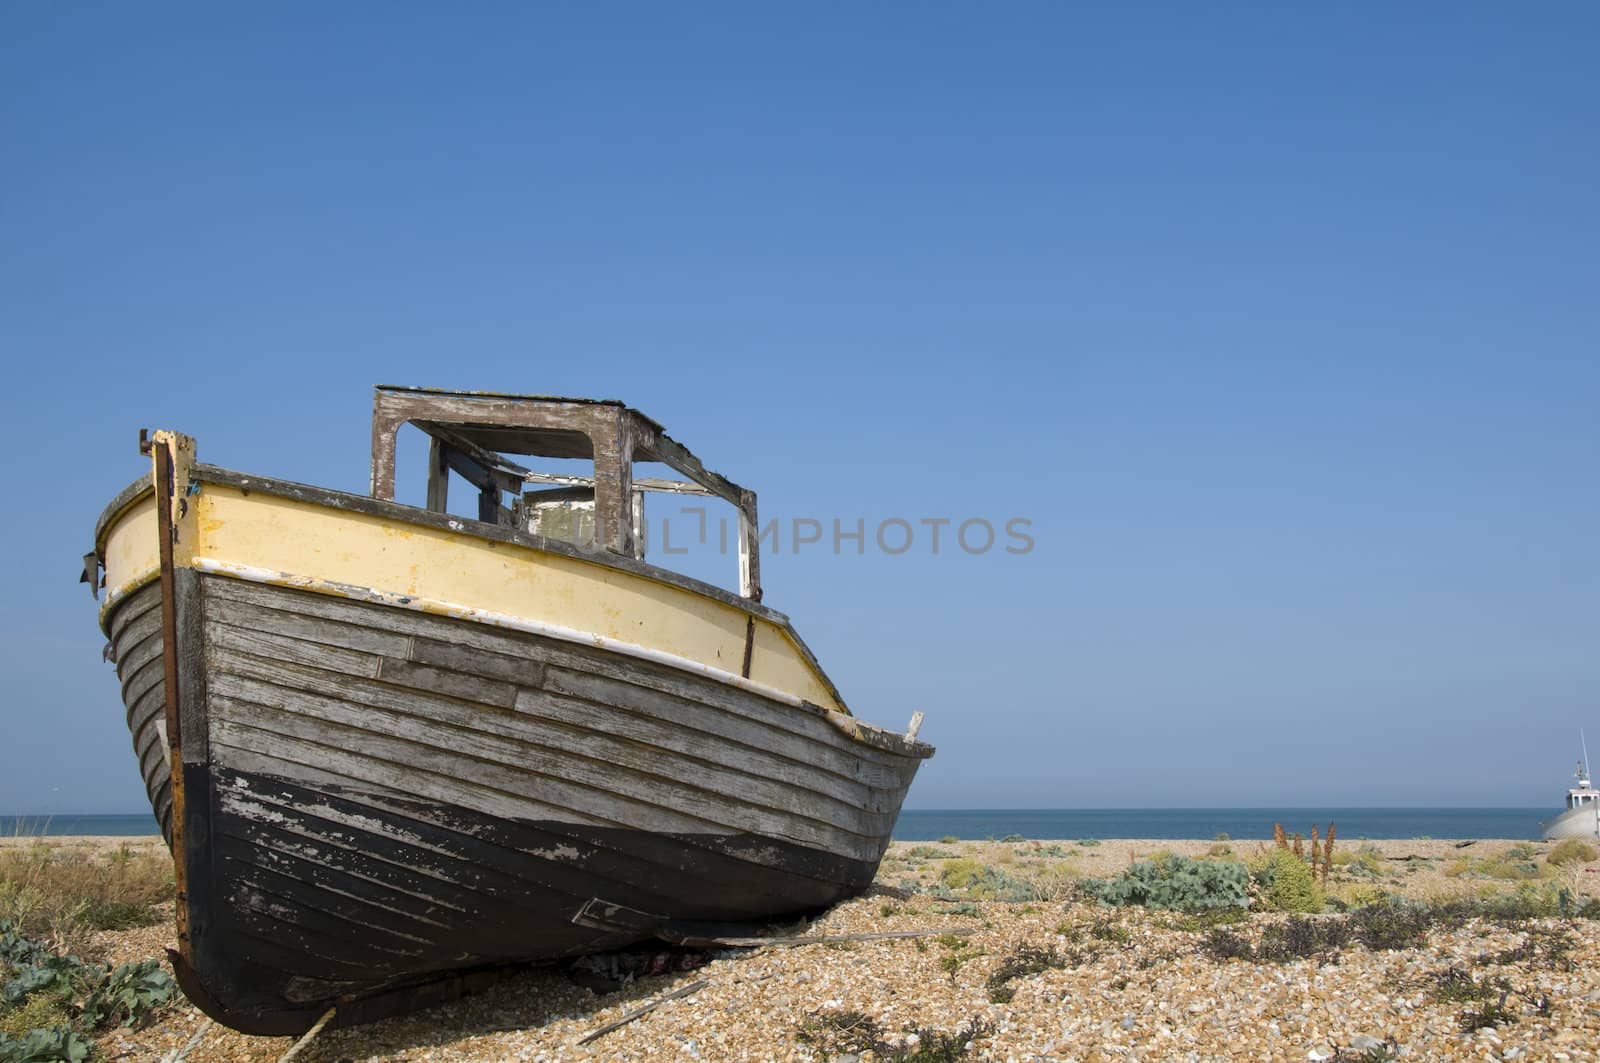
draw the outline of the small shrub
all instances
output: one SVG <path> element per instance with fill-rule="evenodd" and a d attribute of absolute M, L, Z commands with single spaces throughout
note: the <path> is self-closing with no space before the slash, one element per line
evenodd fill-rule
<path fill-rule="evenodd" d="M 1095 838 L 1085 838 L 1078 841 L 1078 845 L 1086 848 L 1099 846 L 1101 843 L 1099 839 Z"/>
<path fill-rule="evenodd" d="M 1103 920 L 1091 925 L 1089 933 L 1093 939 L 1125 945 L 1132 941 L 1132 934 L 1128 929 L 1109 920 Z"/>
<path fill-rule="evenodd" d="M 1337 1049 L 1328 1063 L 1393 1063 L 1400 1059 L 1398 1044 L 1392 1040 L 1385 1040 L 1375 1045 L 1359 1049 L 1353 1046 Z"/>
<path fill-rule="evenodd" d="M 1193 933 L 1198 933 L 1208 931 L 1215 927 L 1240 923 L 1248 919 L 1248 911 L 1243 908 L 1217 908 L 1186 916 L 1171 924 L 1172 929 Z"/>
<path fill-rule="evenodd" d="M 165 850 L 123 848 L 102 856 L 42 842 L 0 849 L 0 921 L 10 923 L 20 934 L 49 940 L 59 950 L 69 953 L 87 945 L 90 932 L 100 929 L 118 929 L 160 921 L 153 907 L 170 900 L 173 894 L 172 862 Z"/>
<path fill-rule="evenodd" d="M 1562 866 L 1575 863 L 1590 864 L 1600 858 L 1600 854 L 1594 847 L 1579 839 L 1572 838 L 1561 841 L 1554 846 L 1546 858 L 1546 862 L 1553 866 Z"/>
<path fill-rule="evenodd" d="M 1434 976 L 1430 994 L 1434 1000 L 1445 1003 L 1464 1003 L 1497 999 L 1508 987 L 1503 980 L 1479 982 L 1469 971 L 1456 967 L 1451 967 Z"/>
<path fill-rule="evenodd" d="M 1042 949 L 1028 945 L 1022 945 L 1005 958 L 990 976 L 986 983 L 991 1003 L 1009 1003 L 1015 994 L 1010 983 L 1016 979 L 1031 976 L 1049 969 L 1065 967 L 1068 963 L 1053 949 Z"/>
<path fill-rule="evenodd" d="M 1000 839 L 1001 843 L 1012 844 L 1025 843 L 1028 839 L 1020 833 L 1010 833 Z"/>
<path fill-rule="evenodd" d="M 829 1058 L 839 1055 L 867 1056 L 896 1063 L 953 1063 L 966 1055 L 973 1042 L 985 1036 L 993 1027 L 975 1017 L 954 1030 L 919 1028 L 898 1032 L 888 1031 L 874 1018 L 859 1011 L 818 1011 L 805 1019 L 797 1031 L 797 1039 Z"/>
<path fill-rule="evenodd" d="M 1230 834 L 1226 832 L 1217 832 L 1214 836 L 1213 840 L 1217 842 L 1228 842 L 1232 840 Z"/>
<path fill-rule="evenodd" d="M 1006 872 L 969 858 L 949 860 L 940 871 L 941 891 L 935 894 L 951 899 L 957 892 L 972 899 L 1023 902 L 1041 899 L 1028 883 Z"/>
<path fill-rule="evenodd" d="M 1202 945 L 1203 950 L 1214 960 L 1223 961 L 1236 959 L 1253 960 L 1255 956 L 1254 946 L 1243 936 L 1233 931 L 1220 927 L 1212 929 Z"/>
<path fill-rule="evenodd" d="M 945 860 L 954 859 L 957 854 L 946 850 L 942 850 L 928 845 L 919 845 L 911 848 L 904 854 L 906 860 Z"/>
<path fill-rule="evenodd" d="M 1274 850 L 1267 865 L 1264 886 L 1264 895 L 1269 904 L 1282 911 L 1305 913 L 1322 911 L 1326 899 L 1312 871 L 1302 859 L 1289 850 L 1279 848 Z"/>
<path fill-rule="evenodd" d="M 1248 875 L 1243 865 L 1229 862 L 1192 860 L 1179 856 L 1136 863 L 1116 878 L 1085 880 L 1082 884 L 1083 893 L 1101 903 L 1114 906 L 1136 906 L 1192 912 L 1222 908 L 1242 908 L 1248 904 L 1247 888 Z"/>
<path fill-rule="evenodd" d="M 1257 948 L 1257 959 L 1282 963 L 1321 956 L 1337 951 L 1347 945 L 1351 937 L 1351 928 L 1344 919 L 1312 919 L 1295 917 L 1285 922 L 1267 927 Z"/>
<path fill-rule="evenodd" d="M 1427 931 L 1433 920 L 1433 915 L 1428 908 L 1404 902 L 1391 902 L 1360 909 L 1348 916 L 1351 931 L 1356 940 L 1371 950 L 1382 951 L 1401 950 L 1417 946 L 1425 940 Z"/>
<path fill-rule="evenodd" d="M 940 838 L 939 841 L 942 844 L 948 845 L 959 844 L 960 839 L 952 835 L 947 835 Z"/>
<path fill-rule="evenodd" d="M 1464 1011 L 1460 1017 L 1460 1027 L 1463 1032 L 1472 1032 L 1481 1029 L 1513 1024 L 1517 1022 L 1517 1016 L 1505 1007 L 1503 994 L 1499 1002 L 1485 1003 L 1481 1007 Z"/>

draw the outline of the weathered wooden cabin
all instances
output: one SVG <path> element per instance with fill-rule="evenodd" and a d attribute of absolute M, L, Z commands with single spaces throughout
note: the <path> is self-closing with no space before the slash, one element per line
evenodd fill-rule
<path fill-rule="evenodd" d="M 814 911 L 863 890 L 874 876 L 907 789 L 930 746 L 857 719 L 786 616 L 761 603 L 755 494 L 708 469 L 649 418 L 617 402 L 378 387 L 374 407 L 370 498 L 199 464 L 191 438 L 159 431 L 143 443 L 153 469 L 118 495 L 100 516 L 84 576 L 97 588 L 141 772 L 176 864 L 179 946 L 172 959 L 183 990 L 211 1017 L 248 1033 L 299 1033 L 332 1007 L 339 1023 L 363 1021 L 456 994 L 506 963 L 553 960 L 648 939 L 712 936 L 764 920 Z M 646 562 L 640 530 L 645 494 L 700 493 L 736 507 L 740 531 L 737 594 Z M 396 435 L 408 422 L 429 437 L 426 507 L 395 502 Z M 535 471 L 512 458 L 590 460 L 590 476 Z M 452 477 L 475 491 L 476 520 L 447 512 Z M 635 462 L 664 462 L 685 480 L 634 478 Z"/>

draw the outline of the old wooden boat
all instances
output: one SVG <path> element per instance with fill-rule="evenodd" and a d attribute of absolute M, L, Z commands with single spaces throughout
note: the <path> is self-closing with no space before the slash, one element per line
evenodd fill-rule
<path fill-rule="evenodd" d="M 457 994 L 510 962 L 547 961 L 647 940 L 711 937 L 764 920 L 813 911 L 864 890 L 875 874 L 906 791 L 930 747 L 904 734 L 858 720 L 785 616 L 761 604 L 756 494 L 711 471 L 640 412 L 613 402 L 380 387 L 376 389 L 370 498 L 198 464 L 192 439 L 166 431 L 141 440 L 153 470 L 116 497 L 101 516 L 83 577 L 104 590 L 100 610 L 144 781 L 176 863 L 178 937 L 173 963 L 184 992 L 211 1017 L 247 1033 L 299 1033 L 332 1008 L 337 1023 L 360 1022 Z M 732 504 L 739 524 L 739 593 L 727 592 L 644 561 L 639 522 L 647 490 L 703 495 Z M 396 436 L 409 423 L 429 438 L 426 508 L 395 502 Z M 592 477 L 532 471 L 506 455 L 593 460 Z M 476 520 L 448 512 L 452 475 L 475 491 Z M 634 462 L 664 462 L 686 480 L 634 479 Z"/>

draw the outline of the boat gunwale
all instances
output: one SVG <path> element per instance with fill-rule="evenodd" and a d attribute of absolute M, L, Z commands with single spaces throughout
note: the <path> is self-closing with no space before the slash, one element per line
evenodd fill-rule
<path fill-rule="evenodd" d="M 589 552 L 568 543 L 465 517 L 439 513 L 399 503 L 272 477 L 252 476 L 218 466 L 195 462 L 190 471 L 195 480 L 233 487 L 242 491 L 259 491 L 293 501 L 319 505 L 486 540 L 511 544 L 609 568 L 707 598 L 773 624 L 789 639 L 846 715 L 853 715 L 845 699 L 786 614 L 725 589 L 666 568 L 604 550 Z M 112 498 L 95 523 L 95 553 L 102 554 L 106 532 L 115 520 L 155 488 L 146 476 L 134 481 Z"/>

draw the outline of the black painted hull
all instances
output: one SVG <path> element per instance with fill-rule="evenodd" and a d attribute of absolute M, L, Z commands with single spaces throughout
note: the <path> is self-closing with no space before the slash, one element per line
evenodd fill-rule
<path fill-rule="evenodd" d="M 245 1032 L 280 1034 L 303 1031 L 331 1006 L 340 1022 L 364 1021 L 468 989 L 494 968 L 617 948 L 648 938 L 733 932 L 733 927 L 814 912 L 869 886 L 921 755 L 862 742 L 817 715 L 669 668 L 463 621 L 182 572 L 173 593 L 190 687 L 178 799 L 174 800 L 161 716 L 159 588 L 131 594 L 108 618 L 132 728 L 151 798 L 180 862 L 187 938 L 174 960 L 185 992 L 213 1018 Z"/>

